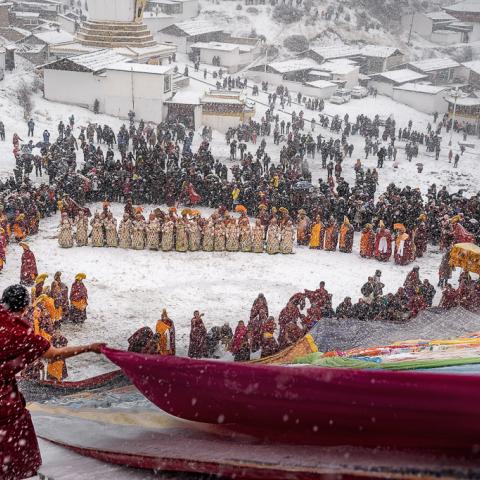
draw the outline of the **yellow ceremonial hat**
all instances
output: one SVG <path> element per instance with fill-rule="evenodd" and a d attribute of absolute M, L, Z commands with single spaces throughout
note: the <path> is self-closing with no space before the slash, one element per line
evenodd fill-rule
<path fill-rule="evenodd" d="M 79 273 L 75 276 L 75 280 L 80 281 L 78 280 L 82 280 L 86 278 L 86 274 L 84 273 Z"/>
<path fill-rule="evenodd" d="M 41 282 L 45 281 L 45 280 L 48 276 L 47 272 L 42 274 L 38 275 L 35 281 L 35 284 L 41 283 Z"/>

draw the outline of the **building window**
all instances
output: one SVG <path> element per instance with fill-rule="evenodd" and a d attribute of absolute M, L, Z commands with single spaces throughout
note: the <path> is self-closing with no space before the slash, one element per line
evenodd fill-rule
<path fill-rule="evenodd" d="M 171 89 L 171 75 L 166 75 L 164 78 L 164 93 L 166 93 L 170 91 Z"/>

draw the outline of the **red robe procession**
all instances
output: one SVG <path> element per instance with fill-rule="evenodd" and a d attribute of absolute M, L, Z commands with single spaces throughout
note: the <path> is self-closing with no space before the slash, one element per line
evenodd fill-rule
<path fill-rule="evenodd" d="M 29 286 L 33 285 L 38 273 L 35 256 L 31 250 L 25 245 L 21 260 L 20 283 L 24 285 Z"/>
<path fill-rule="evenodd" d="M 25 401 L 18 389 L 15 377 L 26 365 L 32 363 L 39 358 L 50 348 L 49 342 L 42 337 L 34 334 L 33 329 L 16 315 L 0 307 L 0 441 L 0 464 L 2 469 L 0 476 L 1 480 L 17 480 L 35 475 L 41 464 L 39 448 L 29 412 L 25 409 Z"/>

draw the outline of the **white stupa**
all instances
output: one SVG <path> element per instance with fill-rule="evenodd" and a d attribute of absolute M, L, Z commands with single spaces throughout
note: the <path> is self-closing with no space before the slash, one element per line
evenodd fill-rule
<path fill-rule="evenodd" d="M 87 4 L 88 12 L 88 20 L 81 25 L 77 33 L 77 41 L 83 45 L 88 46 L 104 48 L 133 47 L 140 48 L 151 47 L 157 44 L 148 28 L 143 22 L 143 13 L 147 0 L 88 0 Z"/>

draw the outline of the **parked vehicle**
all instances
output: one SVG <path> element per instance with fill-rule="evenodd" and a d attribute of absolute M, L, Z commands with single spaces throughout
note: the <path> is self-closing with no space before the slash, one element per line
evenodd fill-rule
<path fill-rule="evenodd" d="M 368 91 L 365 87 L 359 86 L 357 86 L 353 88 L 351 92 L 351 97 L 354 98 L 364 98 L 368 96 Z"/>
<path fill-rule="evenodd" d="M 330 102 L 336 104 L 343 104 L 349 102 L 351 98 L 351 91 L 346 89 L 338 89 L 330 99 Z"/>

